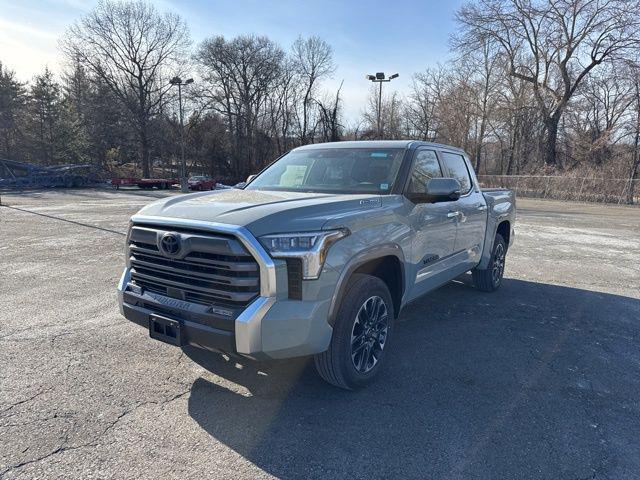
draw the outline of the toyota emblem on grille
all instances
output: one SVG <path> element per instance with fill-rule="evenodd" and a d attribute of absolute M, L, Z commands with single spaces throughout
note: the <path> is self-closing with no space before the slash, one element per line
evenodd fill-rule
<path fill-rule="evenodd" d="M 161 250 L 168 255 L 174 255 L 178 253 L 180 249 L 181 240 L 179 235 L 175 233 L 165 233 L 162 237 L 160 243 Z"/>

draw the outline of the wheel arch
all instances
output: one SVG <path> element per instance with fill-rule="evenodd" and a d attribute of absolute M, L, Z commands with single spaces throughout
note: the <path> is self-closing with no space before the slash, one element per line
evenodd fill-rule
<path fill-rule="evenodd" d="M 503 238 L 504 239 L 507 246 L 507 249 L 510 244 L 511 226 L 510 222 L 507 218 L 507 220 L 504 220 L 499 223 L 496 230 L 496 234 L 500 234 Z"/>
<path fill-rule="evenodd" d="M 366 251 L 359 254 L 346 265 L 338 280 L 330 306 L 328 321 L 332 327 L 335 322 L 336 314 L 343 297 L 350 278 L 356 273 L 368 274 L 381 279 L 387 286 L 391 294 L 394 306 L 394 316 L 398 316 L 403 304 L 403 300 L 406 290 L 406 283 L 403 251 L 396 245 L 388 245 L 381 248 Z"/>
<path fill-rule="evenodd" d="M 486 269 L 490 261 L 496 235 L 499 233 L 504 239 L 508 249 L 512 241 L 512 237 L 511 233 L 512 229 L 512 219 L 506 215 L 503 215 L 493 220 L 490 215 L 487 227 L 484 243 L 482 256 L 480 262 L 475 268 Z"/>

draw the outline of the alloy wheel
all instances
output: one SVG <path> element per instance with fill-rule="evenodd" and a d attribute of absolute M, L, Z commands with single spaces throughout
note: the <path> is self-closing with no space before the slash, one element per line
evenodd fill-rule
<path fill-rule="evenodd" d="M 372 370 L 379 360 L 386 343 L 389 330 L 389 310 L 384 300 L 379 296 L 372 296 L 365 301 L 361 306 L 357 314 L 352 328 L 351 339 L 351 357 L 353 365 L 358 372 L 363 373 L 367 373 Z"/>
<path fill-rule="evenodd" d="M 497 286 L 501 281 L 503 275 L 505 262 L 505 258 L 506 252 L 503 244 L 499 243 L 496 247 L 494 254 L 492 273 L 493 283 Z"/>

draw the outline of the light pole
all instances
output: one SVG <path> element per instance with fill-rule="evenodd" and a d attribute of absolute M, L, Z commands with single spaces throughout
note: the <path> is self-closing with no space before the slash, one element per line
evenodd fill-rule
<path fill-rule="evenodd" d="M 382 136 L 381 125 L 381 112 L 382 90 L 382 82 L 389 82 L 400 75 L 396 73 L 386 78 L 384 72 L 378 72 L 374 75 L 367 75 L 365 78 L 375 83 L 379 83 L 379 94 L 378 98 L 377 119 L 377 136 L 380 140 Z"/>
<path fill-rule="evenodd" d="M 181 86 L 193 83 L 193 79 L 189 78 L 183 82 L 181 78 L 176 76 L 170 80 L 170 84 L 174 86 L 178 86 L 179 100 L 179 117 L 180 123 L 181 145 L 181 167 L 180 178 L 181 190 L 184 194 L 188 192 L 188 188 L 186 172 L 185 147 L 184 134 L 183 115 L 181 91 Z"/>

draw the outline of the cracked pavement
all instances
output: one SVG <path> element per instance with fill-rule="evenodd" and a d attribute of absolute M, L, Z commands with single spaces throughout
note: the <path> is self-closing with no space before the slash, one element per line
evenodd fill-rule
<path fill-rule="evenodd" d="M 638 478 L 640 463 L 640 208 L 519 199 L 516 243 L 507 256 L 506 281 L 496 294 L 483 294 L 469 287 L 469 277 L 460 278 L 407 307 L 401 314 L 385 371 L 377 383 L 360 392 L 343 392 L 322 383 L 306 359 L 258 365 L 190 349 L 181 350 L 149 339 L 147 333 L 118 315 L 115 287 L 123 266 L 123 236 L 129 215 L 164 192 L 85 190 L 2 193 L 0 225 L 0 478 L 391 478 L 529 478 L 533 479 Z"/>

